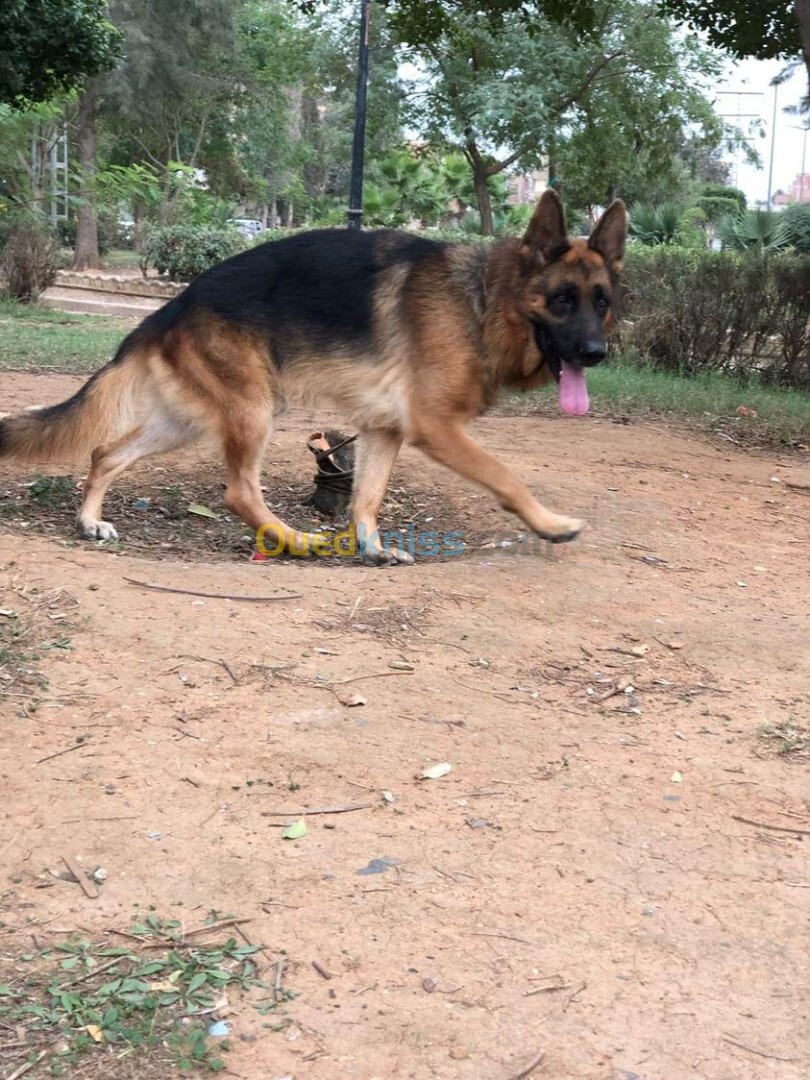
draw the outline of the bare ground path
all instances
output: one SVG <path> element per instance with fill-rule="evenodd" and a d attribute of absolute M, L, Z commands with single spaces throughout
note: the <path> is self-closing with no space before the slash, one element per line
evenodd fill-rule
<path fill-rule="evenodd" d="M 17 952 L 71 928 L 127 928 L 138 904 L 197 925 L 210 909 L 251 918 L 250 937 L 288 955 L 285 985 L 299 994 L 283 1008 L 284 1030 L 271 1031 L 248 1003 L 238 1005 L 227 1069 L 243 1078 L 509 1080 L 543 1049 L 542 1075 L 558 1079 L 677 1080 L 798 1080 L 808 1074 L 806 994 L 810 819 L 805 752 L 786 736 L 808 728 L 808 507 L 807 470 L 796 458 L 746 455 L 650 426 L 495 416 L 477 425 L 479 436 L 559 510 L 587 519 L 583 539 L 548 558 L 488 549 L 380 573 L 347 562 L 250 564 L 239 551 L 178 553 L 177 538 L 140 551 L 138 517 L 127 518 L 123 553 L 67 541 L 62 523 L 8 513 L 0 540 L 4 608 L 24 603 L 12 587 L 67 591 L 79 604 L 70 611 L 72 647 L 42 654 L 49 686 L 35 710 L 12 697 L 2 703 L 0 979 Z M 397 491 L 415 484 L 439 517 L 469 533 L 513 526 L 489 500 L 407 452 L 394 477 Z M 122 482 L 128 499 L 171 483 L 201 485 L 208 505 L 221 510 L 221 476 L 204 453 L 148 463 Z M 282 419 L 268 456 L 268 485 L 279 500 L 312 474 L 304 443 L 314 418 L 295 411 Z M 79 383 L 68 377 L 4 376 L 4 409 L 56 400 Z M 148 591 L 126 583 L 126 577 L 184 589 L 242 594 L 301 593 L 299 600 L 264 605 Z M 65 854 L 109 873 L 96 900 L 48 874 Z M 284 841 L 274 812 L 369 802 L 368 809 L 310 817 L 304 839 Z M 6 467 L 0 489 L 14 499 L 30 473 Z M 447 761 L 453 770 L 438 780 L 414 779 L 424 767 Z M 390 860 L 381 873 L 357 874 L 374 859 Z"/>

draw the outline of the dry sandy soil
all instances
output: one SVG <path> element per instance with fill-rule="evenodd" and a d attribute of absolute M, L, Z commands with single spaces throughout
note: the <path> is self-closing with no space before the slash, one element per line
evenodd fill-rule
<path fill-rule="evenodd" d="M 124 544 L 117 550 L 67 539 L 67 511 L 19 510 L 30 471 L 6 467 L 0 477 L 7 504 L 0 537 L 4 608 L 24 609 L 31 589 L 55 596 L 50 638 L 68 636 L 72 647 L 44 651 L 39 667 L 50 683 L 32 710 L 24 687 L 3 701 L 0 824 L 2 962 L 12 969 L 15 953 L 79 927 L 97 936 L 128 925 L 138 904 L 196 925 L 210 909 L 248 918 L 251 939 L 288 956 L 283 1031 L 268 1030 L 248 1002 L 236 1002 L 228 1073 L 253 1080 L 512 1080 L 544 1051 L 532 1077 L 638 1080 L 796 1080 L 809 1074 L 806 1006 L 809 810 L 802 730 L 808 728 L 808 469 L 800 460 L 748 454 L 650 425 L 495 416 L 476 424 L 477 435 L 558 509 L 589 521 L 587 534 L 550 557 L 486 548 L 380 572 L 345 561 L 249 563 L 239 524 L 183 516 L 183 527 L 150 525 L 150 511 L 117 516 Z M 388 520 L 455 523 L 468 535 L 515 527 L 489 500 L 410 451 L 402 454 Z M 221 474 L 205 451 L 146 464 L 124 478 L 110 514 L 141 496 L 159 504 L 168 484 L 221 512 Z M 315 418 L 295 411 L 282 418 L 265 466 L 270 500 L 284 505 L 307 488 L 313 465 L 303 445 Z M 54 401 L 79 384 L 68 376 L 4 376 L 4 408 Z M 64 855 L 109 874 L 96 899 L 50 874 Z M 262 604 L 147 591 L 125 577 L 180 589 L 248 595 L 301 594 L 294 599 Z M 280 829 L 302 810 L 360 804 L 368 808 L 309 817 L 306 837 L 284 841 Z M 453 769 L 439 779 L 415 779 L 421 770 L 444 761 Z M 88 1076 L 113 1076 L 103 1063 Z"/>

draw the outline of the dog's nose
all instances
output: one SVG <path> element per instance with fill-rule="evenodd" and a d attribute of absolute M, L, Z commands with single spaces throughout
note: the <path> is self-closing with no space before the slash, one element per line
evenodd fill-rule
<path fill-rule="evenodd" d="M 580 349 L 580 357 L 581 361 L 584 366 L 592 366 L 599 363 L 605 358 L 606 352 L 605 345 L 600 342 L 587 342 Z"/>

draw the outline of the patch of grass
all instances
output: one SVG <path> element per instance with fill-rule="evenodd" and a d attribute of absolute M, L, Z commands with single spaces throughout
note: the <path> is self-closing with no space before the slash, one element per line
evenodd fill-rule
<path fill-rule="evenodd" d="M 29 1062 L 56 1077 L 81 1063 L 101 1069 L 105 1078 L 167 1075 L 163 1070 L 222 1072 L 226 1067 L 221 1052 L 229 1049 L 227 1040 L 210 1041 L 206 1033 L 212 1017 L 229 1013 L 228 991 L 262 991 L 254 1005 L 264 1016 L 267 1000 L 275 1005 L 294 996 L 290 991 L 280 996 L 259 978 L 255 957 L 261 947 L 239 942 L 232 936 L 220 944 L 196 944 L 205 931 L 185 937 L 177 920 L 162 921 L 152 914 L 129 930 L 132 946 L 117 946 L 77 937 L 16 958 L 13 971 L 5 964 L 6 973 L 0 988 L 0 1025 L 17 1034 L 17 1066 Z M 207 934 L 218 932 L 215 925 Z"/>
<path fill-rule="evenodd" d="M 96 315 L 85 315 L 53 310 L 36 304 L 21 304 L 8 300 L 0 300 L 0 370 L 49 371 L 80 374 L 94 371 L 111 359 L 126 334 L 133 327 L 131 321 Z"/>
<path fill-rule="evenodd" d="M 753 380 L 744 382 L 716 373 L 687 377 L 659 371 L 632 358 L 618 356 L 588 371 L 588 384 L 592 414 L 625 419 L 649 417 L 671 418 L 717 436 L 718 431 L 738 446 L 782 446 L 802 448 L 810 444 L 810 394 L 799 390 L 774 388 Z M 558 416 L 559 412 L 554 387 L 548 387 L 525 397 L 514 395 L 504 401 L 504 410 L 512 414 L 520 414 L 526 411 Z"/>
<path fill-rule="evenodd" d="M 642 409 L 653 413 L 680 417 L 699 422 L 701 426 L 721 430 L 727 435 L 744 444 L 762 440 L 793 444 L 810 442 L 810 394 L 795 390 L 773 388 L 752 380 L 746 383 L 713 372 L 687 378 L 655 370 L 648 366 L 617 359 L 593 369 L 589 374 L 589 389 L 597 409 L 607 407 L 632 413 Z"/>
<path fill-rule="evenodd" d="M 130 249 L 112 249 L 103 258 L 104 266 L 111 268 L 135 268 L 139 267 L 143 256 L 137 251 Z"/>
<path fill-rule="evenodd" d="M 775 725 L 764 725 L 758 730 L 758 734 L 772 752 L 791 761 L 803 762 L 810 761 L 810 730 L 790 721 L 786 721 Z"/>

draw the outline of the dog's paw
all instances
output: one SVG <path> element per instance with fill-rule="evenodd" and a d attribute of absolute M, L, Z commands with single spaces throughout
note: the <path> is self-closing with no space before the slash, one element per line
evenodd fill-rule
<path fill-rule="evenodd" d="M 363 550 L 362 559 L 364 565 L 377 567 L 397 565 L 413 565 L 415 561 L 412 555 L 400 548 L 395 547 L 385 550 L 368 547 Z"/>
<path fill-rule="evenodd" d="M 85 522 L 79 521 L 77 524 L 77 530 L 81 538 L 87 540 L 117 540 L 118 536 L 117 531 L 111 523 L 103 521 L 95 521 Z"/>
<path fill-rule="evenodd" d="M 575 539 L 585 527 L 585 523 L 579 520 L 562 517 L 557 517 L 552 525 L 541 530 L 537 530 L 537 535 L 555 544 L 568 542 Z"/>

